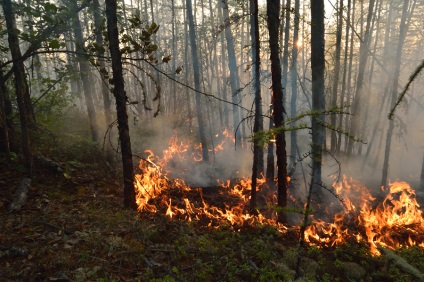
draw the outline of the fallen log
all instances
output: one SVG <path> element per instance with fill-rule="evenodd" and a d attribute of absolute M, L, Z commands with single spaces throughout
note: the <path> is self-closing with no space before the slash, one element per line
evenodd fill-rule
<path fill-rule="evenodd" d="M 378 250 L 387 257 L 387 258 L 389 262 L 393 262 L 404 271 L 411 275 L 419 281 L 424 281 L 424 274 L 422 273 L 417 269 L 411 265 L 404 259 L 401 257 L 397 255 L 392 251 L 381 246 L 377 246 Z"/>

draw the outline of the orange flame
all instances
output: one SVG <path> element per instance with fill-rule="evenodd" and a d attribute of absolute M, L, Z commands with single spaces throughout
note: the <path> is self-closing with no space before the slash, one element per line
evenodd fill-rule
<path fill-rule="evenodd" d="M 354 238 L 358 241 L 365 240 L 369 243 L 372 253 L 379 255 L 377 244 L 392 249 L 400 247 L 405 247 L 423 244 L 412 239 L 411 236 L 420 237 L 417 235 L 424 233 L 424 221 L 420 207 L 416 200 L 415 193 L 407 183 L 403 182 L 395 182 L 390 184 L 390 191 L 382 203 L 378 207 L 373 207 L 373 198 L 366 187 L 350 178 L 349 182 L 345 176 L 343 182 L 334 186 L 339 195 L 345 196 L 349 195 L 350 199 L 346 199 L 345 203 L 346 209 L 343 211 L 335 214 L 333 223 L 328 223 L 318 220 L 314 221 L 312 225 L 307 228 L 306 235 L 307 241 L 312 244 L 337 245 L 344 243 L 349 237 Z"/>
<path fill-rule="evenodd" d="M 173 166 L 179 161 L 193 161 L 194 166 L 201 158 L 201 145 L 191 146 L 189 142 L 183 142 L 175 136 L 169 140 L 169 148 L 164 150 L 162 159 L 154 155 L 152 151 L 147 150 L 148 157 L 140 161 L 141 174 L 136 175 L 136 185 L 138 210 L 155 213 L 160 210 L 172 219 L 181 218 L 190 221 L 196 220 L 204 222 L 211 227 L 216 227 L 223 224 L 229 224 L 237 230 L 244 225 L 262 224 L 273 225 L 283 234 L 288 228 L 276 222 L 276 211 L 270 207 L 275 207 L 276 199 L 275 191 L 265 189 L 266 185 L 264 177 L 257 179 L 258 190 L 266 197 L 265 202 L 271 212 L 266 212 L 267 216 L 261 213 L 252 215 L 245 209 L 250 199 L 251 185 L 251 179 L 246 177 L 236 181 L 224 180 L 217 180 L 216 188 L 219 194 L 224 194 L 231 198 L 231 203 L 219 203 L 219 207 L 207 202 L 201 188 L 191 188 L 181 179 L 177 178 L 171 179 L 169 163 L 172 159 L 172 170 L 177 169 Z M 338 208 L 339 212 L 334 213 L 332 224 L 319 219 L 313 219 L 311 225 L 306 229 L 305 238 L 309 244 L 320 246 L 333 246 L 342 244 L 351 239 L 368 242 L 372 253 L 378 255 L 377 245 L 393 248 L 418 245 L 424 249 L 424 220 L 413 189 L 406 182 L 395 182 L 391 184 L 387 195 L 380 205 L 376 206 L 375 199 L 364 185 L 345 176 L 342 182 L 333 185 L 336 192 L 344 201 L 344 210 L 332 205 L 326 208 Z M 232 137 L 228 132 L 224 132 L 225 139 L 215 148 L 215 152 L 222 151 L 226 141 L 234 142 Z M 200 199 L 195 201 L 188 200 L 194 195 Z M 172 196 L 174 192 L 178 192 L 178 197 Z M 292 201 L 295 198 L 290 194 Z"/>

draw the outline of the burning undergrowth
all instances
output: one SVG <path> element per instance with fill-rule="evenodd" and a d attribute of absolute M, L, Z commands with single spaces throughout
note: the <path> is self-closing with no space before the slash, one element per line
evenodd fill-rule
<path fill-rule="evenodd" d="M 231 226 L 236 232 L 244 227 L 258 225 L 270 225 L 276 227 L 280 233 L 286 233 L 289 228 L 276 222 L 276 193 L 267 186 L 264 179 L 258 179 L 258 189 L 263 201 L 259 212 L 253 216 L 247 211 L 252 183 L 248 177 L 234 177 L 228 180 L 218 178 L 223 175 L 240 175 L 233 165 L 228 168 L 222 163 L 208 164 L 202 162 L 200 145 L 193 145 L 174 136 L 169 142 L 169 146 L 159 158 L 151 151 L 146 151 L 146 157 L 140 161 L 140 174 L 136 176 L 137 203 L 139 211 L 150 213 L 163 213 L 171 218 L 198 222 L 202 225 L 214 228 L 222 226 Z M 326 217 L 333 220 L 324 220 L 312 217 L 312 222 L 306 230 L 305 238 L 308 243 L 320 247 L 326 247 L 344 244 L 349 241 L 367 242 L 373 254 L 378 254 L 377 245 L 392 248 L 418 246 L 424 248 L 424 219 L 413 189 L 405 182 L 391 183 L 389 191 L 382 191 L 385 195 L 384 200 L 376 200 L 364 185 L 345 176 L 342 182 L 333 184 L 336 192 L 344 202 L 335 201 L 325 208 Z M 225 148 L 234 144 L 230 137 L 224 134 L 225 138 L 220 141 L 211 152 L 217 161 L 222 155 L 229 157 Z M 301 199 L 297 200 L 291 195 L 292 206 L 299 206 Z M 297 226 L 291 229 L 298 230 Z"/>

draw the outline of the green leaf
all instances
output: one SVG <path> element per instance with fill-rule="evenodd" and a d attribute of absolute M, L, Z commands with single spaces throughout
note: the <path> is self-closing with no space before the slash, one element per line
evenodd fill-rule
<path fill-rule="evenodd" d="M 49 48 L 56 49 L 60 48 L 60 42 L 58 40 L 54 39 L 53 40 L 49 42 Z"/>
<path fill-rule="evenodd" d="M 46 3 L 44 6 L 45 10 L 48 12 L 55 13 L 57 12 L 57 8 L 56 5 L 55 5 L 51 3 Z"/>

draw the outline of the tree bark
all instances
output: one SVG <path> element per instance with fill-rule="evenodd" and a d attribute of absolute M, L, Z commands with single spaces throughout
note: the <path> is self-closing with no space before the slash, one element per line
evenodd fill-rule
<path fill-rule="evenodd" d="M 321 184 L 322 186 L 322 156 L 323 146 L 325 142 L 325 133 L 323 124 L 325 123 L 324 115 L 318 113 L 325 110 L 325 83 L 324 79 L 325 65 L 324 49 L 325 45 L 324 34 L 324 0 L 316 0 L 311 3 L 311 58 L 312 80 L 312 111 L 316 113 L 312 118 L 312 163 L 313 175 L 312 184 L 313 193 L 318 195 L 322 193 Z"/>
<path fill-rule="evenodd" d="M 394 67 L 395 67 L 393 78 L 391 102 L 390 109 L 396 105 L 399 82 L 400 68 L 402 55 L 402 51 L 407 31 L 406 18 L 407 18 L 408 10 L 409 0 L 404 0 L 400 25 L 399 38 L 396 51 L 396 59 Z M 392 118 L 389 122 L 389 127 L 387 133 L 386 140 L 385 153 L 384 157 L 382 175 L 381 186 L 386 187 L 387 185 L 387 181 L 389 168 L 389 164 L 391 145 L 393 131 L 394 127 L 394 122 Z"/>
<path fill-rule="evenodd" d="M 98 129 L 98 123 L 94 106 L 93 97 L 94 92 L 89 63 L 82 55 L 78 56 L 78 61 L 80 68 L 80 76 L 82 81 L 85 100 L 86 105 L 89 118 L 90 124 L 91 133 L 93 141 L 98 143 L 100 141 L 100 137 Z M 82 30 L 81 23 L 79 19 L 77 9 L 78 5 L 76 0 L 69 0 L 70 5 L 75 14 L 72 19 L 72 23 L 73 31 L 75 36 L 75 40 L 76 52 L 79 54 L 84 54 L 84 42 Z"/>
<path fill-rule="evenodd" d="M 346 82 L 348 63 L 347 65 L 348 58 L 349 42 L 350 22 L 351 4 L 351 0 L 348 0 L 346 25 L 345 42 L 344 61 L 343 66 L 342 85 L 340 99 L 340 108 L 344 107 L 345 96 L 346 90 L 346 84 L 350 82 Z M 342 134 L 341 130 L 338 134 L 336 152 L 340 153 L 341 147 Z M 344 118 L 343 114 L 339 116 L 339 121 L 338 125 L 339 129 L 341 129 L 343 124 L 343 118 Z"/>
<path fill-rule="evenodd" d="M 187 14 L 189 29 L 191 49 L 192 56 L 193 70 L 195 88 L 196 92 L 195 96 L 196 106 L 196 113 L 198 121 L 199 133 L 200 140 L 202 145 L 202 151 L 203 161 L 208 162 L 209 160 L 208 149 L 206 139 L 205 128 L 202 115 L 200 93 L 201 89 L 200 82 L 200 70 L 197 51 L 196 34 L 193 16 L 191 0 L 186 0 L 186 4 Z"/>
<path fill-rule="evenodd" d="M 6 101 L 7 89 L 4 83 L 1 83 L 0 86 L 0 153 L 7 155 L 10 153 L 10 146 L 9 131 L 7 123 L 6 106 Z M 3 71 L 0 67 L 0 81 L 3 76 Z"/>
<path fill-rule="evenodd" d="M 365 34 L 361 43 L 360 48 L 360 60 L 358 68 L 358 76 L 356 82 L 356 92 L 355 97 L 353 102 L 352 111 L 353 117 L 351 121 L 351 128 L 350 132 L 354 135 L 359 135 L 359 130 L 360 120 L 362 120 L 361 115 L 361 108 L 360 106 L 362 98 L 364 82 L 365 73 L 365 69 L 367 64 L 368 58 L 368 52 L 370 44 L 372 31 L 370 30 L 373 11 L 375 0 L 370 0 L 369 4 Z M 354 139 L 349 139 L 348 144 L 347 153 L 349 156 L 352 152 Z"/>
<path fill-rule="evenodd" d="M 33 172 L 33 165 L 32 154 L 30 144 L 30 140 L 29 127 L 31 123 L 36 121 L 31 116 L 32 105 L 31 108 L 26 102 L 25 96 L 29 98 L 29 90 L 26 78 L 24 65 L 19 45 L 19 41 L 16 29 L 15 19 L 11 0 L 3 0 L 3 9 L 6 22 L 8 37 L 9 48 L 13 59 L 13 71 L 15 79 L 15 87 L 16 95 L 20 117 L 21 129 L 22 148 L 26 167 L 27 168 L 29 177 L 32 178 Z"/>
<path fill-rule="evenodd" d="M 292 52 L 291 80 L 291 98 L 290 113 L 292 118 L 297 117 L 297 77 L 298 73 L 297 68 L 298 47 L 299 33 L 299 24 L 300 16 L 299 12 L 300 6 L 299 0 L 295 0 L 294 21 L 293 45 Z M 296 161 L 297 149 L 297 131 L 293 129 L 290 133 L 290 162 L 289 166 L 292 167 Z M 293 126 L 296 126 L 296 123 L 293 123 Z"/>
<path fill-rule="evenodd" d="M 233 117 L 234 131 L 238 128 L 240 120 L 240 115 L 238 106 L 237 104 L 241 101 L 238 101 L 238 93 L 240 90 L 240 83 L 237 66 L 235 51 L 233 36 L 231 31 L 231 27 L 229 25 L 225 27 L 225 36 L 227 44 L 228 62 L 228 67 L 230 71 L 230 82 L 233 107 Z M 220 4 L 222 8 L 224 20 L 224 24 L 226 25 L 230 23 L 229 15 L 228 6 L 227 0 L 220 0 Z M 240 129 L 235 132 L 236 142 L 237 147 L 241 147 L 242 142 Z"/>
<path fill-rule="evenodd" d="M 337 107 L 338 88 L 339 80 L 340 65 L 341 49 L 341 45 L 343 22 L 343 0 L 339 0 L 338 18 L 337 22 L 336 41 L 336 45 L 335 62 L 333 82 L 332 95 L 331 106 L 333 109 Z M 331 122 L 331 126 L 334 128 L 331 131 L 331 139 L 330 143 L 331 148 L 331 152 L 336 152 L 337 141 L 336 138 L 337 137 L 335 129 L 336 127 L 336 115 L 333 113 L 330 118 Z"/>
<path fill-rule="evenodd" d="M 269 38 L 270 52 L 272 83 L 272 102 L 274 109 L 273 115 L 275 127 L 278 131 L 276 138 L 277 170 L 278 192 L 277 199 L 278 205 L 281 209 L 278 215 L 278 222 L 287 223 L 287 215 L 284 209 L 287 205 L 287 190 L 288 186 L 287 179 L 287 159 L 285 133 L 281 128 L 284 124 L 284 115 L 285 111 L 283 105 L 283 92 L 280 61 L 279 56 L 279 42 L 278 37 L 279 21 L 280 5 L 279 1 L 267 0 L 267 9 Z"/>
<path fill-rule="evenodd" d="M 103 105 L 105 118 L 106 128 L 108 128 L 112 123 L 111 101 L 110 94 L 106 79 L 102 78 L 101 81 L 101 90 L 103 101 Z M 103 46 L 102 28 L 101 21 L 99 0 L 93 0 L 93 11 L 95 27 L 96 44 L 99 46 Z M 111 162 L 113 161 L 113 151 L 111 146 L 108 141 L 106 145 L 106 152 L 108 161 Z M 103 60 L 98 60 L 100 70 L 106 71 L 106 67 Z M 97 56 L 104 56 L 104 52 L 97 51 Z"/>
<path fill-rule="evenodd" d="M 114 84 L 114 94 L 116 102 L 116 107 L 118 122 L 119 138 L 121 146 L 121 153 L 123 166 L 124 186 L 124 206 L 131 209 L 137 209 L 135 190 L 134 189 L 134 170 L 133 165 L 131 144 L 129 132 L 127 108 L 126 107 L 127 97 L 125 92 L 122 65 L 122 60 L 119 45 L 117 22 L 117 4 L 115 0 L 105 0 L 106 6 L 107 27 L 110 53 L 112 61 L 112 65 Z"/>
<path fill-rule="evenodd" d="M 253 67 L 252 74 L 254 82 L 255 104 L 255 112 L 253 132 L 255 134 L 263 130 L 262 107 L 262 103 L 260 83 L 260 41 L 259 34 L 258 11 L 258 0 L 250 0 L 250 21 L 252 44 L 252 61 Z M 259 145 L 259 141 L 255 137 L 254 142 L 253 158 L 252 177 L 251 203 L 250 206 L 251 210 L 255 210 L 256 206 L 256 191 L 257 179 L 263 171 L 263 156 L 264 158 L 263 148 Z"/>

